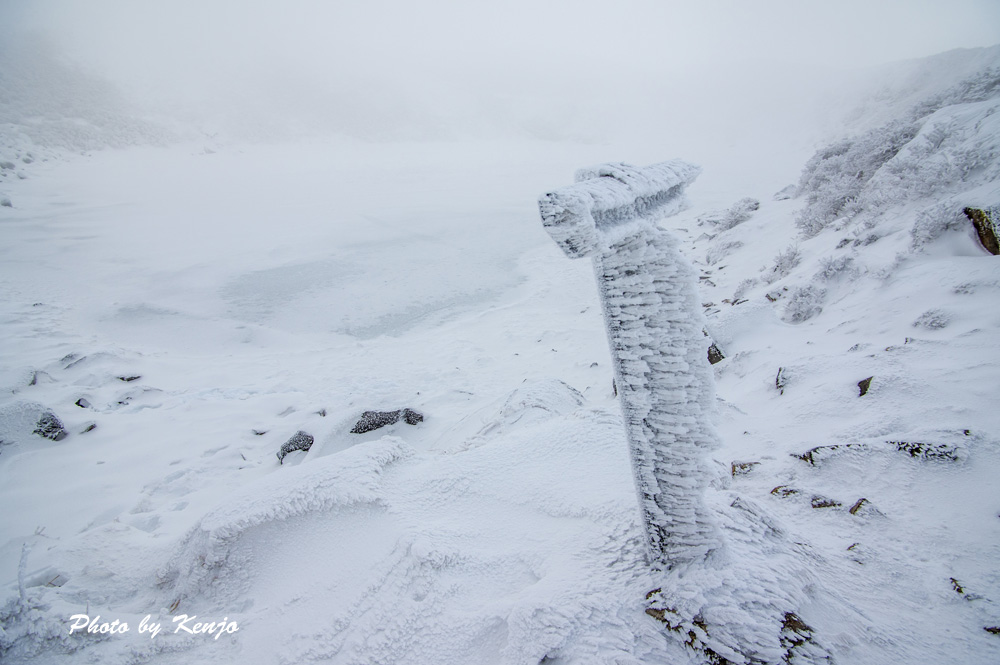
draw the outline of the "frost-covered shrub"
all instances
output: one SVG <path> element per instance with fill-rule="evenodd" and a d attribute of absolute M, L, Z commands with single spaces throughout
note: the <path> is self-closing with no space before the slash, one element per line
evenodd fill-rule
<path fill-rule="evenodd" d="M 80 633 L 70 636 L 66 628 L 65 618 L 69 613 L 55 612 L 50 604 L 42 600 L 43 590 L 36 587 L 28 589 L 26 597 L 9 597 L 0 609 L 0 663 L 9 657 L 12 661 L 29 661 L 44 653 L 50 655 L 71 653 L 88 644 L 106 639 L 107 635 Z"/>
<path fill-rule="evenodd" d="M 859 211 L 857 200 L 864 187 L 877 171 L 917 134 L 920 126 L 916 123 L 894 121 L 858 136 L 840 141 L 819 151 L 807 162 L 800 180 L 799 192 L 807 196 L 807 204 L 795 222 L 806 237 L 815 235 L 837 218 L 845 216 L 851 217 Z"/>
<path fill-rule="evenodd" d="M 993 181 L 1000 177 L 1000 100 L 985 101 L 945 107 L 925 120 L 920 132 L 892 159 L 888 161 L 872 179 L 864 195 L 866 207 L 876 210 L 887 205 L 929 196 L 953 188 L 957 185 L 967 186 L 976 182 Z"/>
<path fill-rule="evenodd" d="M 792 292 L 785 307 L 783 319 L 791 323 L 799 323 L 807 320 L 819 314 L 822 310 L 822 304 L 826 295 L 826 290 L 814 285 L 808 285 L 799 288 Z"/>
<path fill-rule="evenodd" d="M 911 239 L 911 247 L 916 250 L 939 237 L 947 231 L 960 229 L 969 223 L 958 206 L 946 204 L 939 204 L 923 210 L 917 214 L 916 220 L 910 231 Z"/>
<path fill-rule="evenodd" d="M 950 323 L 951 317 L 947 312 L 939 309 L 933 309 L 925 312 L 913 323 L 913 327 L 919 327 L 931 330 L 935 330 L 944 328 Z"/>
<path fill-rule="evenodd" d="M 1000 78 L 1000 68 L 994 67 L 980 71 L 945 91 L 928 97 L 893 120 L 859 135 L 839 141 L 818 151 L 806 164 L 799 183 L 799 194 L 806 195 L 806 204 L 795 221 L 803 236 L 811 237 L 838 220 L 848 221 L 863 213 L 870 217 L 890 205 L 932 195 L 961 184 L 965 186 L 995 181 L 1000 177 Z"/>
<path fill-rule="evenodd" d="M 846 256 L 828 257 L 821 259 L 820 263 L 821 269 L 815 274 L 815 279 L 820 279 L 826 281 L 831 281 L 841 276 L 848 275 L 853 276 L 857 271 L 854 265 L 854 257 Z"/>
<path fill-rule="evenodd" d="M 763 277 L 764 281 L 770 284 L 788 275 L 801 261 L 801 255 L 797 245 L 791 245 L 775 257 L 773 266 Z"/>
<path fill-rule="evenodd" d="M 719 223 L 720 230 L 728 230 L 749 219 L 760 206 L 760 201 L 749 197 L 745 197 L 737 202 L 723 214 L 721 221 Z"/>
<path fill-rule="evenodd" d="M 992 67 L 975 74 L 963 80 L 951 88 L 941 93 L 934 95 L 918 103 L 911 111 L 911 116 L 915 119 L 925 117 L 948 105 L 977 102 L 997 97 L 1000 93 L 1000 68 Z"/>
<path fill-rule="evenodd" d="M 706 261 L 709 265 L 713 265 L 717 263 L 726 256 L 730 254 L 735 250 L 744 245 L 739 241 L 721 241 L 714 244 L 706 253 Z"/>
<path fill-rule="evenodd" d="M 751 278 L 742 280 L 737 286 L 733 295 L 733 301 L 739 300 L 752 288 L 758 283 L 758 280 Z"/>

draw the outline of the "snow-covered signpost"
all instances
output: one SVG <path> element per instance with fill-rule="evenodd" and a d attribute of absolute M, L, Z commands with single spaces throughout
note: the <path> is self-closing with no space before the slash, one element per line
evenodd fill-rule
<path fill-rule="evenodd" d="M 678 160 L 640 168 L 616 162 L 578 171 L 573 185 L 544 194 L 538 200 L 544 228 L 570 258 L 592 256 L 610 344 L 638 496 L 643 513 L 651 565 L 664 570 L 699 558 L 718 546 L 718 536 L 706 513 L 702 497 L 706 482 L 704 455 L 716 440 L 709 418 L 714 396 L 694 270 L 679 252 L 676 239 L 656 226 L 656 221 L 682 209 L 684 188 L 698 176 L 700 168 Z"/>

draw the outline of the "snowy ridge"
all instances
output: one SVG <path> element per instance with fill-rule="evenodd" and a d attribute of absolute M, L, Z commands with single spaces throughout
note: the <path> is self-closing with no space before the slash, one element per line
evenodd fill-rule
<path fill-rule="evenodd" d="M 782 662 L 787 646 L 796 646 L 790 662 L 820 662 L 827 656 L 849 663 L 995 662 L 1000 649 L 995 633 L 1000 582 L 995 571 L 998 499 L 993 478 L 1000 457 L 994 396 L 998 388 L 995 301 L 1000 287 L 1000 263 L 982 247 L 963 207 L 989 208 L 998 200 L 997 48 L 975 55 L 976 67 L 960 66 L 967 82 L 935 81 L 921 95 L 912 91 L 873 127 L 820 149 L 803 169 L 798 199 L 768 201 L 753 218 L 735 227 L 687 234 L 691 253 L 702 255 L 700 282 L 709 331 L 726 357 L 713 367 L 723 405 L 720 423 L 731 489 L 709 499 L 718 505 L 726 494 L 782 528 L 785 544 L 770 535 L 760 543 L 738 537 L 733 509 L 714 510 L 733 557 L 713 581 L 711 567 L 724 559 L 713 555 L 706 566 L 685 572 L 694 589 L 714 589 L 697 602 L 678 601 L 698 594 L 664 587 L 660 607 L 672 627 L 679 623 L 667 610 L 684 604 L 701 618 L 681 628 L 732 662 Z M 808 625 L 811 640 L 787 636 L 782 611 L 796 614 L 790 625 Z M 730 618 L 746 611 L 759 618 L 762 632 L 748 629 L 752 622 Z M 738 583 L 718 582 L 743 567 Z M 710 646 L 703 635 L 727 637 Z M 735 647 L 739 657 L 718 650 Z M 677 226 L 697 220 L 680 217 Z"/>

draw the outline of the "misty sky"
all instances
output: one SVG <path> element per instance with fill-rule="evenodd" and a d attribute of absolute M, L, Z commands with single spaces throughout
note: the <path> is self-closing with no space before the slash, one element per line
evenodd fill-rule
<path fill-rule="evenodd" d="M 839 0 L 835 2 L 799 0 L 574 0 L 507 0 L 491 2 L 468 0 L 383 0 L 347 1 L 173 0 L 166 2 L 135 0 L 0 0 L 9 19 L 5 23 L 46 30 L 72 51 L 122 71 L 138 67 L 190 72 L 288 61 L 320 70 L 357 68 L 361 70 L 488 67 L 537 68 L 564 71 L 569 68 L 679 69 L 747 60 L 853 66 L 923 56 L 958 47 L 988 46 L 1000 41 L 1000 4 L 995 0 Z"/>
<path fill-rule="evenodd" d="M 263 1 L 257 0 L 0 0 L 0 39 L 11 40 L 15 31 L 39 36 L 71 60 L 166 109 L 172 103 L 229 113 L 272 106 L 277 113 L 316 108 L 345 125 L 369 122 L 391 124 L 402 107 L 412 116 L 464 118 L 466 123 L 489 122 L 491 114 L 505 114 L 523 122 L 540 122 L 539 133 L 557 131 L 586 99 L 588 112 L 577 125 L 596 125 L 600 117 L 617 115 L 640 88 L 666 89 L 684 82 L 733 88 L 761 78 L 760 72 L 789 77 L 787 89 L 835 75 L 837 71 L 937 53 L 954 48 L 1000 44 L 1000 2 L 996 0 L 658 0 L 507 0 L 491 2 L 468 0 Z"/>

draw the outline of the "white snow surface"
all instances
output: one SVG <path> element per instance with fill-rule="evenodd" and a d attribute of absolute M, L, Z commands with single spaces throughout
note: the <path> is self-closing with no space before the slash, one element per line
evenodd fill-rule
<path fill-rule="evenodd" d="M 1000 259 L 984 251 L 956 208 L 997 204 L 995 99 L 939 107 L 865 190 L 886 195 L 804 237 L 796 225 L 805 199 L 772 200 L 799 172 L 706 146 L 706 160 L 650 144 L 627 157 L 636 164 L 677 157 L 701 163 L 705 173 L 687 190 L 691 208 L 663 223 L 696 270 L 708 332 L 726 357 L 714 370 L 718 435 L 703 501 L 725 545 L 705 561 L 656 575 L 646 567 L 642 529 L 596 286 L 588 263 L 566 260 L 538 219 L 537 195 L 568 182 L 575 168 L 616 158 L 615 147 L 530 141 L 376 144 L 336 138 L 274 145 L 203 143 L 73 153 L 4 128 L 2 192 L 13 205 L 0 206 L 0 440 L 0 582 L 0 648 L 5 662 L 74 663 L 702 663 L 708 650 L 733 662 L 1000 663 L 1000 626 L 999 347 Z M 422 412 L 424 422 L 350 434 L 362 411 L 407 408 Z M 219 636 L 174 634 L 174 615 L 238 622 L 239 632 Z M 71 614 L 129 622 L 124 635 L 68 635 Z M 709 214 L 749 196 L 762 202 L 750 218 L 723 231 Z M 44 408 L 58 414 L 70 436 L 54 442 L 31 433 L 31 416 Z M 300 429 L 316 440 L 279 463 L 274 453 Z M 809 627 L 813 639 L 795 644 L 788 613 Z M 164 626 L 155 639 L 137 631 L 147 614 Z M 941 188 L 911 190 L 915 179 L 936 179 Z"/>

